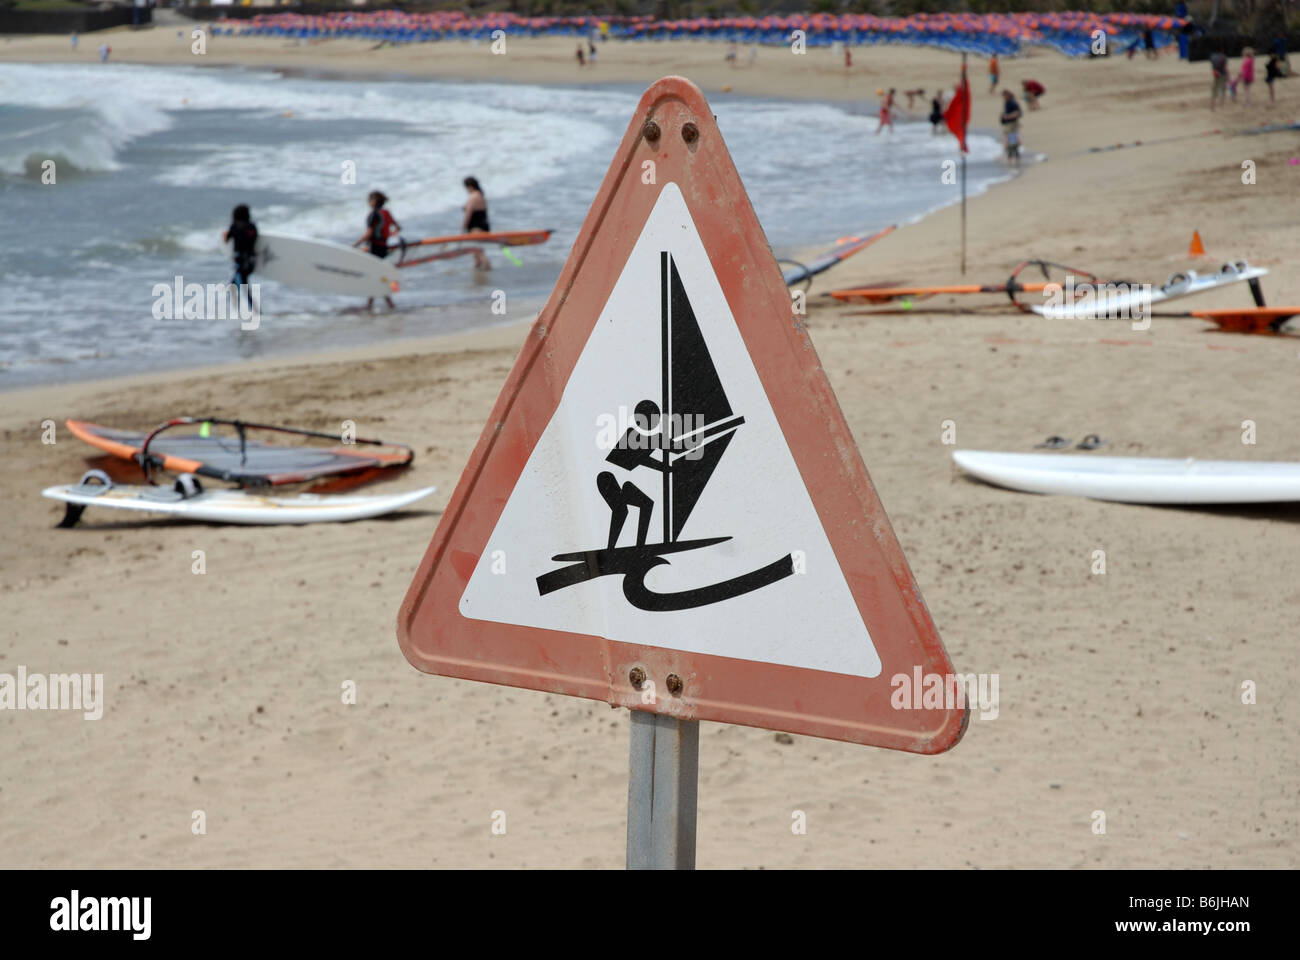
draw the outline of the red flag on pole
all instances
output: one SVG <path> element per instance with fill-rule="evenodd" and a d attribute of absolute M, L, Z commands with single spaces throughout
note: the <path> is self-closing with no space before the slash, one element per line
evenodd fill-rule
<path fill-rule="evenodd" d="M 944 116 L 947 127 L 958 139 L 960 147 L 963 153 L 969 152 L 965 140 L 970 117 L 970 91 L 966 73 L 965 64 L 963 63 L 961 79 L 953 99 L 944 111 Z"/>

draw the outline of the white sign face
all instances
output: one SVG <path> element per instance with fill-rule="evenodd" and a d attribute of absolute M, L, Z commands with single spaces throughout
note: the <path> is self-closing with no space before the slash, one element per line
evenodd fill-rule
<path fill-rule="evenodd" d="M 459 601 L 466 618 L 604 637 L 614 641 L 866 677 L 880 675 L 881 661 L 843 576 L 678 186 L 666 183 L 603 311 Z"/>

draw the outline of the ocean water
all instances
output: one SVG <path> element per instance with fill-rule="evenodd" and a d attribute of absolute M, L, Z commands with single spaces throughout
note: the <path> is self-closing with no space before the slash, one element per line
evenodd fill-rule
<path fill-rule="evenodd" d="M 241 69 L 2 64 L 0 79 L 0 388 L 101 377 L 452 332 L 529 316 L 549 293 L 639 98 L 640 90 L 422 81 L 346 79 Z M 931 136 L 927 123 L 900 124 L 893 136 L 874 137 L 874 103 L 852 106 L 718 96 L 711 106 L 776 255 L 832 246 L 837 238 L 907 221 L 957 199 L 955 188 L 940 181 L 941 164 L 956 156 L 951 136 Z M 259 329 L 241 331 L 238 318 L 210 321 L 155 318 L 155 284 L 225 282 L 232 270 L 220 237 L 234 205 L 247 202 L 260 229 L 350 243 L 363 233 L 368 191 L 382 188 L 407 238 L 459 232 L 466 174 L 483 182 L 494 229 L 553 228 L 549 244 L 517 249 L 518 267 L 493 251 L 494 270 L 479 274 L 466 257 L 405 270 L 395 312 L 364 313 L 359 302 L 263 283 Z M 993 137 L 972 139 L 968 187 L 973 194 L 1005 176 Z M 507 291 L 507 316 L 491 313 L 492 291 Z M 55 183 L 42 183 L 44 163 L 53 160 Z M 344 182 L 348 164 L 355 170 L 355 183 Z"/>

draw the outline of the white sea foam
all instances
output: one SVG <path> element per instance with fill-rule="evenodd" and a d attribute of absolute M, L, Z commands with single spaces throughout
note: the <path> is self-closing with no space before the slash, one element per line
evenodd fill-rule
<path fill-rule="evenodd" d="M 635 107 L 639 91 L 434 82 L 329 81 L 252 70 L 84 65 L 0 65 L 0 179 L 27 177 L 0 185 L 16 217 L 41 224 L 42 244 L 33 246 L 24 233 L 0 239 L 1 284 L 8 293 L 0 303 L 0 385 L 146 369 L 440 332 L 513 319 L 540 303 L 556 277 Z M 864 232 L 956 200 L 957 187 L 941 183 L 942 163 L 957 156 L 951 136 L 931 136 L 928 124 L 899 124 L 894 134 L 874 137 L 875 116 L 833 105 L 717 97 L 713 104 L 724 137 L 769 239 L 778 253 L 825 248 L 841 235 Z M 496 270 L 483 277 L 460 261 L 403 271 L 399 313 L 362 324 L 339 298 L 270 284 L 263 292 L 263 327 L 253 339 L 213 324 L 157 323 L 150 315 L 150 290 L 180 274 L 202 284 L 227 279 L 232 267 L 219 239 L 233 204 L 248 201 L 262 230 L 350 242 L 363 232 L 368 190 L 383 189 L 408 238 L 458 232 L 465 174 L 484 182 L 495 228 L 555 228 L 550 244 L 516 251 L 521 267 L 494 256 Z M 987 162 L 999 152 L 996 139 L 974 136 L 971 193 L 1002 173 Z M 32 182 L 33 164 L 49 157 L 60 161 L 58 190 Z M 510 290 L 510 317 L 492 314 L 488 297 L 498 284 Z M 343 163 L 356 163 L 356 183 L 343 183 Z M 68 166 L 90 175 L 64 178 Z"/>
<path fill-rule="evenodd" d="M 8 123 L 9 129 L 0 130 L 0 175 L 28 175 L 47 158 L 84 172 L 104 172 L 119 169 L 118 152 L 134 139 L 166 129 L 170 122 L 162 108 L 125 92 L 136 85 L 138 71 L 99 70 L 86 66 L 0 64 L 0 110 L 41 118 L 41 122 Z"/>

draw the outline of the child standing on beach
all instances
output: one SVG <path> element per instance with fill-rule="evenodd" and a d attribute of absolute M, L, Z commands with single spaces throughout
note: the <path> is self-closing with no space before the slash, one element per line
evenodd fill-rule
<path fill-rule="evenodd" d="M 1281 75 L 1280 66 L 1280 62 L 1275 54 L 1270 56 L 1266 64 L 1266 83 L 1268 87 L 1270 103 L 1275 101 L 1274 90 L 1274 81 Z"/>
<path fill-rule="evenodd" d="M 875 132 L 877 136 L 887 125 L 892 135 L 893 131 L 892 115 L 894 103 L 895 88 L 890 88 L 887 96 L 883 96 L 880 104 L 879 119 L 879 125 Z M 882 96 L 884 93 L 883 89 L 878 89 L 877 94 Z"/>
<path fill-rule="evenodd" d="M 1255 78 L 1255 53 L 1252 47 L 1245 47 L 1242 53 L 1242 60 L 1239 79 L 1244 89 L 1244 101 L 1246 105 L 1250 105 L 1250 90 Z"/>
<path fill-rule="evenodd" d="M 996 54 L 992 54 L 990 58 L 988 67 L 990 82 L 990 93 L 994 93 L 998 86 L 1000 74 L 998 60 Z"/>

